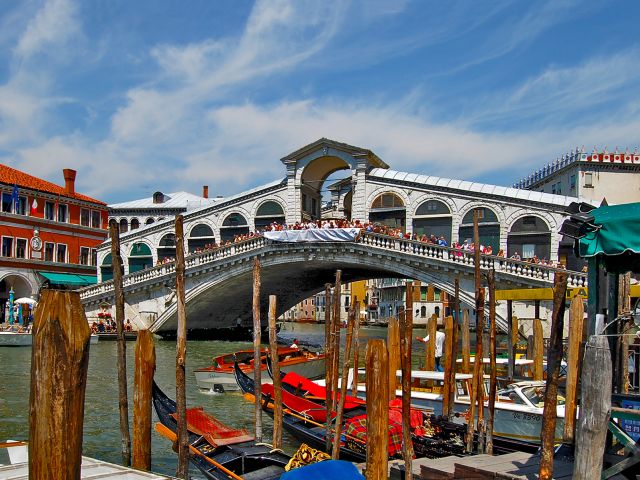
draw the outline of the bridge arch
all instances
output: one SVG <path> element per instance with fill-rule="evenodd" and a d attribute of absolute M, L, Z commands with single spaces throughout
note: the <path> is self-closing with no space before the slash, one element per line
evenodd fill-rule
<path fill-rule="evenodd" d="M 188 250 L 189 253 L 193 253 L 200 249 L 204 249 L 208 245 L 215 243 L 214 228 L 204 219 L 199 219 L 198 222 L 190 226 L 187 238 Z"/>
<path fill-rule="evenodd" d="M 131 273 L 152 267 L 154 263 L 153 259 L 152 248 L 146 241 L 138 241 L 131 246 L 128 253 L 127 264 L 128 262 L 128 272 Z"/>
<path fill-rule="evenodd" d="M 106 254 L 100 263 L 100 278 L 102 282 L 108 281 L 113 279 L 112 255 L 111 253 L 110 253 Z"/>
<path fill-rule="evenodd" d="M 119 233 L 124 233 L 128 232 L 129 228 L 129 226 L 127 218 L 121 218 L 119 221 Z"/>
<path fill-rule="evenodd" d="M 351 170 L 355 169 L 355 164 L 352 157 L 342 154 L 336 151 L 329 155 L 324 155 L 314 158 L 310 158 L 298 162 L 298 176 L 297 180 L 300 187 L 300 197 L 301 212 L 303 220 L 313 220 L 321 218 L 322 195 L 321 191 L 325 182 L 330 175 L 341 170 Z"/>
<path fill-rule="evenodd" d="M 419 235 L 426 234 L 427 236 L 434 235 L 438 238 L 442 235 L 450 246 L 453 232 L 453 213 L 450 205 L 441 198 L 433 197 L 428 197 L 419 202 L 416 202 L 417 206 L 412 216 L 412 232 Z"/>
<path fill-rule="evenodd" d="M 398 228 L 405 232 L 407 227 L 406 221 L 407 215 L 407 206 L 410 203 L 408 198 L 404 193 L 397 190 L 379 189 L 369 196 L 369 219 L 371 222 L 378 223 L 394 228 Z"/>
<path fill-rule="evenodd" d="M 506 255 L 511 256 L 517 252 L 523 260 L 535 257 L 541 259 L 551 259 L 552 234 L 551 230 L 546 220 L 538 214 L 530 214 L 520 215 L 509 225 L 507 236 L 507 250 Z"/>
<path fill-rule="evenodd" d="M 246 214 L 247 213 L 237 209 L 228 214 L 224 219 L 220 226 L 220 242 L 221 244 L 227 241 L 233 241 L 234 236 L 248 233 L 250 231 L 250 227 L 247 218 L 250 217 Z"/>
<path fill-rule="evenodd" d="M 266 226 L 274 222 L 282 224 L 285 223 L 286 217 L 286 208 L 279 199 L 274 197 L 255 204 L 252 216 L 251 216 L 254 220 L 254 225 L 255 231 L 262 230 Z"/>
<path fill-rule="evenodd" d="M 502 227 L 505 223 L 502 213 L 483 204 L 474 203 L 476 204 L 467 205 L 461 212 L 460 217 L 460 223 L 458 227 L 458 240 L 461 244 L 465 240 L 469 240 L 473 241 L 473 213 L 474 209 L 479 209 L 480 213 L 478 222 L 480 243 L 485 246 L 491 246 L 495 254 L 502 248 Z"/>
<path fill-rule="evenodd" d="M 158 243 L 158 247 L 156 248 L 158 261 L 168 257 L 170 259 L 175 258 L 176 252 L 176 237 L 175 233 L 170 232 L 163 235 Z"/>
<path fill-rule="evenodd" d="M 131 219 L 130 224 L 130 229 L 133 230 L 140 228 L 140 222 L 138 218 L 135 217 Z"/>

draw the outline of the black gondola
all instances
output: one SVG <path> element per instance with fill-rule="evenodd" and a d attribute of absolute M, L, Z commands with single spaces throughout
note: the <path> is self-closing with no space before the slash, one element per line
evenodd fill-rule
<path fill-rule="evenodd" d="M 263 444 L 258 445 L 254 440 L 246 436 L 236 437 L 237 442 L 230 438 L 212 445 L 206 437 L 189 431 L 190 461 L 195 466 L 209 479 L 218 480 L 228 480 L 230 475 L 224 472 L 225 469 L 246 480 L 258 479 L 273 480 L 280 478 L 290 457 L 279 450 L 273 450 Z M 175 436 L 177 431 L 177 423 L 172 414 L 176 413 L 176 405 L 154 382 L 152 394 L 153 404 L 162 426 Z M 221 425 L 227 431 L 232 431 L 212 416 L 204 414 L 209 419 Z"/>

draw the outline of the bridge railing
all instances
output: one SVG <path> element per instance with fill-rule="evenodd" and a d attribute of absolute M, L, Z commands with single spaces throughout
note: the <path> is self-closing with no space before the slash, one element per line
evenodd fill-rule
<path fill-rule="evenodd" d="M 264 237 L 258 236 L 246 240 L 203 252 L 193 253 L 185 257 L 185 269 L 212 262 L 216 260 L 229 257 L 263 247 L 267 241 Z M 132 285 L 174 274 L 176 267 L 175 261 L 174 261 L 129 274 L 123 276 L 123 288 Z M 80 295 L 81 299 L 87 298 L 109 292 L 113 290 L 113 279 L 93 286 L 84 288 L 80 290 Z"/>
<path fill-rule="evenodd" d="M 422 257 L 433 258 L 468 265 L 474 265 L 474 252 L 407 239 L 393 237 L 366 232 L 359 237 L 358 242 L 379 248 L 418 255 Z M 568 286 L 573 287 L 582 287 L 587 285 L 587 274 L 580 272 L 574 272 L 545 265 L 491 255 L 481 254 L 480 263 L 481 269 L 494 269 L 499 272 L 525 277 L 553 282 L 555 273 L 560 271 L 568 274 Z"/>

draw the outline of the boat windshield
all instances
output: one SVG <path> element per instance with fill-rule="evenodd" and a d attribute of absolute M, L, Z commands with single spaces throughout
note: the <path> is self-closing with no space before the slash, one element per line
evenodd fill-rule
<path fill-rule="evenodd" d="M 529 386 L 527 387 L 523 387 L 521 390 L 524 396 L 535 406 L 540 408 L 544 407 L 545 387 L 543 386 Z M 564 405 L 565 399 L 561 395 L 557 395 L 557 405 Z"/>

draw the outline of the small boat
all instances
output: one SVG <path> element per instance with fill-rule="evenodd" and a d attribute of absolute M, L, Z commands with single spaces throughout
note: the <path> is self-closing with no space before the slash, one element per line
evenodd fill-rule
<path fill-rule="evenodd" d="M 222 392 L 230 390 L 239 390 L 238 385 L 234 377 L 234 360 L 238 362 L 242 370 L 246 372 L 253 372 L 253 349 L 244 350 L 214 357 L 210 366 L 194 370 L 197 385 L 202 390 Z M 325 354 L 315 354 L 304 349 L 285 347 L 278 347 L 278 354 L 281 373 L 295 372 L 308 378 L 314 379 L 324 376 L 325 370 Z M 261 362 L 264 381 L 270 382 L 266 371 L 267 367 L 268 349 L 262 349 Z"/>
<path fill-rule="evenodd" d="M 30 331 L 26 332 L 16 331 L 0 331 L 0 347 L 9 347 L 28 346 L 32 346 L 33 341 L 33 337 Z M 93 334 L 90 337 L 90 344 L 96 344 L 98 341 L 98 337 Z"/>
<path fill-rule="evenodd" d="M 109 333 L 103 332 L 103 333 L 99 332 L 91 335 L 95 335 L 102 341 L 117 341 L 117 332 L 107 332 Z M 137 332 L 125 332 L 124 335 L 125 341 L 135 341 L 137 338 Z"/>
<path fill-rule="evenodd" d="M 416 456 L 438 458 L 443 456 L 464 454 L 463 436 L 466 431 L 466 427 L 429 415 L 417 410 L 412 410 L 412 439 Z M 322 451 L 326 450 L 326 406 L 295 396 L 283 389 L 282 394 L 284 410 L 283 415 L 283 427 L 296 438 Z M 366 411 L 363 405 L 356 404 L 352 410 L 344 412 L 345 422 L 342 429 L 342 437 L 340 447 L 340 459 L 358 462 L 366 461 Z M 396 405 L 390 405 L 389 420 L 389 455 L 392 457 L 401 455 L 402 427 L 402 414 Z M 255 399 L 254 380 L 236 367 L 234 371 L 239 385 L 242 391 Z M 273 385 L 262 385 L 263 393 L 263 407 L 268 414 L 273 415 L 273 407 L 269 400 L 273 397 Z"/>
<path fill-rule="evenodd" d="M 280 450 L 273 450 L 269 445 L 256 443 L 246 430 L 236 430 L 225 425 L 213 416 L 206 413 L 200 408 L 187 409 L 186 417 L 189 438 L 190 462 L 204 474 L 207 479 L 218 480 L 238 479 L 253 480 L 253 479 L 276 480 L 284 473 L 285 467 L 291 458 Z M 158 433 L 175 442 L 177 436 L 176 405 L 154 382 L 152 393 L 153 404 L 160 421 L 156 426 Z"/>

